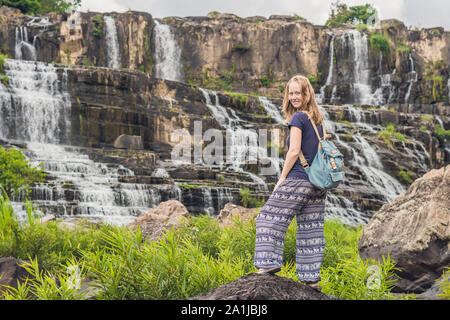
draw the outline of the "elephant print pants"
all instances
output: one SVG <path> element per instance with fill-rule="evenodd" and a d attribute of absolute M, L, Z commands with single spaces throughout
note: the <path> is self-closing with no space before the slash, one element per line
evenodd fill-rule
<path fill-rule="evenodd" d="M 285 179 L 271 195 L 260 211 L 256 219 L 256 235 L 254 265 L 258 268 L 273 268 L 282 266 L 282 261 L 285 233 L 295 215 L 297 221 L 296 244 L 296 268 L 297 278 L 302 282 L 311 283 L 320 281 L 320 269 L 325 248 L 324 227 L 325 203 L 327 191 L 316 188 L 307 180 L 294 177 L 290 177 Z"/>

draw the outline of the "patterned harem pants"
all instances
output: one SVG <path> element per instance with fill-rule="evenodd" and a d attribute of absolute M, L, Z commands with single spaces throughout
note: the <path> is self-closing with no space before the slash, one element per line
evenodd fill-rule
<path fill-rule="evenodd" d="M 323 191 L 314 187 L 309 181 L 294 177 L 290 177 L 285 179 L 271 195 L 260 211 L 256 219 L 256 235 L 254 265 L 258 268 L 282 267 L 282 260 L 285 234 L 294 216 L 297 221 L 296 244 L 296 268 L 297 278 L 302 282 L 310 283 L 320 281 L 320 270 L 325 247 L 324 225 L 326 190 Z"/>

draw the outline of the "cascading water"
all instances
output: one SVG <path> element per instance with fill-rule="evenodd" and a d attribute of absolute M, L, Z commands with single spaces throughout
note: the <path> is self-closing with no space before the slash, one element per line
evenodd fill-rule
<path fill-rule="evenodd" d="M 28 42 L 28 32 L 27 27 L 24 26 L 20 27 L 16 27 L 15 32 L 15 59 L 22 60 L 30 60 L 37 61 L 37 53 L 35 48 L 33 44 Z"/>
<path fill-rule="evenodd" d="M 417 73 L 415 70 L 414 64 L 414 60 L 412 58 L 411 54 L 409 54 L 410 70 L 410 71 L 408 74 L 408 81 L 409 83 L 407 91 L 405 95 L 405 98 L 404 103 L 408 103 L 409 101 L 411 90 L 414 83 L 417 82 Z"/>
<path fill-rule="evenodd" d="M 257 97 L 262 104 L 266 113 L 272 117 L 277 123 L 285 125 L 287 123 L 280 113 L 278 109 L 268 98 L 261 96 Z"/>
<path fill-rule="evenodd" d="M 324 103 L 325 99 L 325 88 L 333 83 L 334 61 L 334 46 L 335 36 L 333 33 L 332 36 L 330 43 L 329 50 L 329 64 L 328 73 L 325 85 L 320 88 L 320 94 L 317 95 L 317 100 L 320 104 Z M 335 103 L 335 99 L 336 86 L 334 86 L 332 91 L 332 95 L 330 103 L 332 104 Z"/>
<path fill-rule="evenodd" d="M 46 63 L 6 59 L 4 70 L 9 79 L 7 86 L 0 84 L 0 136 L 3 140 L 25 142 L 27 146 L 25 153 L 34 168 L 42 162 L 44 170 L 53 178 L 32 188 L 34 202 L 47 213 L 52 213 L 62 217 L 73 215 L 82 216 L 120 225 L 133 221 L 139 215 L 158 205 L 161 199 L 162 188 L 173 188 L 173 186 L 149 187 L 147 185 L 119 182 L 119 176 L 134 175 L 133 171 L 121 166 L 110 166 L 92 161 L 85 155 L 80 152 L 82 148 L 69 146 L 71 101 L 67 91 L 67 69 L 55 67 Z M 12 198 L 12 203 L 16 214 L 20 217 L 26 216 L 23 193 Z M 171 194 L 177 198 L 177 190 L 172 190 Z M 67 201 L 67 193 L 72 194 L 71 199 Z M 71 190 L 66 189 L 71 186 Z"/>
<path fill-rule="evenodd" d="M 159 21 L 155 20 L 155 68 L 156 72 L 155 74 L 156 78 L 167 79 L 165 80 L 182 81 L 181 70 L 181 52 L 175 38 L 171 32 L 169 26 L 165 24 L 161 24 Z"/>
<path fill-rule="evenodd" d="M 121 68 L 121 63 L 119 43 L 118 39 L 117 30 L 114 18 L 110 16 L 105 15 L 103 18 L 105 23 L 106 30 L 106 34 L 107 56 L 107 63 L 108 67 L 113 68 Z"/>
<path fill-rule="evenodd" d="M 230 109 L 228 114 L 227 109 L 219 104 L 217 92 L 199 88 L 204 95 L 207 107 L 210 109 L 213 116 L 226 131 L 227 139 L 227 145 L 228 153 L 226 159 L 228 164 L 233 171 L 246 173 L 259 187 L 265 191 L 269 190 L 264 180 L 257 175 L 243 170 L 242 166 L 247 158 L 257 160 L 257 158 L 261 159 L 264 163 L 270 163 L 271 167 L 275 169 L 277 175 L 281 175 L 280 168 L 280 159 L 277 157 L 268 157 L 266 147 L 258 146 L 258 135 L 256 131 L 250 129 L 246 129 L 243 125 L 244 121 L 237 116 L 234 110 Z M 216 102 L 212 103 L 210 95 L 214 96 Z"/>
<path fill-rule="evenodd" d="M 353 81 L 352 85 L 353 91 L 353 98 L 355 103 L 364 104 L 370 104 L 373 102 L 372 98 L 370 82 L 370 70 L 368 64 L 368 42 L 366 34 L 362 34 L 356 30 L 350 30 L 345 32 L 343 36 L 347 42 L 347 46 L 349 46 L 351 52 L 353 63 Z"/>

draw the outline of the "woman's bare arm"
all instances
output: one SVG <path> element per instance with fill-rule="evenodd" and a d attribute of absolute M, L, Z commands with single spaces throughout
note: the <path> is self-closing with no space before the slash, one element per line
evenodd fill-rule
<path fill-rule="evenodd" d="M 290 133 L 290 146 L 288 151 L 286 155 L 285 163 L 282 171 L 281 178 L 281 179 L 285 179 L 296 161 L 299 156 L 299 153 L 301 149 L 302 134 L 302 130 L 297 127 L 293 126 L 291 126 Z"/>

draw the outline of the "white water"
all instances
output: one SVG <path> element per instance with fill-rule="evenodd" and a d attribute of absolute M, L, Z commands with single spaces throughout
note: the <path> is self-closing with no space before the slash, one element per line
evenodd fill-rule
<path fill-rule="evenodd" d="M 368 64 L 368 40 L 366 34 L 362 34 L 356 30 L 350 30 L 343 33 L 351 49 L 351 53 L 353 62 L 353 95 L 355 103 L 364 104 L 372 104 L 373 100 L 370 84 L 370 70 Z"/>
<path fill-rule="evenodd" d="M 277 123 L 282 124 L 287 124 L 285 120 L 278 109 L 268 98 L 262 96 L 258 96 L 259 100 L 262 103 L 265 110 L 267 114 L 271 116 Z"/>
<path fill-rule="evenodd" d="M 33 43 L 29 43 L 28 38 L 28 32 L 27 27 L 15 27 L 15 59 L 22 60 L 22 59 L 26 60 L 30 60 L 37 61 L 37 53 Z"/>
<path fill-rule="evenodd" d="M 8 86 L 0 85 L 0 137 L 28 141 L 51 143 L 59 143 L 65 140 L 70 129 L 70 98 L 64 89 L 65 84 L 58 80 L 57 70 L 53 65 L 40 62 L 36 62 L 6 59 L 5 64 L 5 74 L 9 77 Z M 63 69 L 63 77 L 67 76 Z"/>
<path fill-rule="evenodd" d="M 414 62 L 412 58 L 411 54 L 409 54 L 410 67 L 411 67 L 410 71 L 408 74 L 408 79 L 409 85 L 406 93 L 404 102 L 407 103 L 409 102 L 410 95 L 411 91 L 411 89 L 414 83 L 417 82 L 417 72 L 415 71 Z"/>
<path fill-rule="evenodd" d="M 393 200 L 397 195 L 402 194 L 405 190 L 403 186 L 393 177 L 385 173 L 383 165 L 376 151 L 360 133 L 360 129 L 366 130 L 371 134 L 376 134 L 377 132 L 372 125 L 365 123 L 364 114 L 362 110 L 348 105 L 347 107 L 351 115 L 352 122 L 358 130 L 353 136 L 353 139 L 356 143 L 356 147 L 352 148 L 352 152 L 353 156 L 351 161 L 352 165 L 358 168 L 365 176 L 367 182 L 376 190 L 389 202 Z"/>
<path fill-rule="evenodd" d="M 242 167 L 245 163 L 247 159 L 255 164 L 258 159 L 265 164 L 268 162 L 279 178 L 281 174 L 280 165 L 280 159 L 277 155 L 270 157 L 267 154 L 266 146 L 258 146 L 259 139 L 256 131 L 252 129 L 248 129 L 244 127 L 244 121 L 237 116 L 234 110 L 223 107 L 219 103 L 217 92 L 199 88 L 205 98 L 207 107 L 210 109 L 213 116 L 226 131 L 227 147 L 226 163 L 233 171 L 246 173 L 260 188 L 266 191 L 268 190 L 266 183 L 262 178 L 255 174 L 243 170 Z M 214 104 L 211 100 L 210 95 L 214 96 Z"/>
<path fill-rule="evenodd" d="M 328 73 L 325 85 L 323 85 L 320 89 L 320 94 L 317 95 L 317 100 L 320 104 L 324 103 L 325 95 L 325 90 L 327 86 L 333 83 L 334 61 L 334 46 L 335 36 L 333 33 L 332 36 L 330 43 L 329 54 L 329 64 Z M 330 103 L 332 104 L 335 103 L 335 98 L 336 86 L 334 86 L 332 91 L 332 95 Z"/>
<path fill-rule="evenodd" d="M 90 160 L 88 156 L 82 153 L 80 148 L 67 145 L 70 129 L 70 115 L 71 107 L 70 98 L 67 92 L 67 70 L 48 65 L 42 62 L 36 62 L 6 59 L 4 71 L 9 78 L 8 87 L 0 83 L 0 137 L 6 140 L 13 140 L 26 143 L 27 147 L 24 153 L 33 167 L 42 164 L 45 171 L 52 179 L 33 188 L 35 204 L 57 210 L 58 216 L 63 217 L 76 215 L 119 225 L 126 224 L 132 221 L 139 215 L 158 205 L 161 200 L 160 186 L 150 187 L 145 185 L 119 182 L 119 176 L 135 175 L 132 171 L 120 165 L 111 166 Z M 23 196 L 19 195 L 11 201 L 18 217 L 26 217 L 26 212 L 22 200 Z M 74 185 L 69 189 L 73 191 L 73 201 L 67 201 L 63 191 L 68 183 Z M 173 193 L 177 194 L 177 189 Z"/>
<path fill-rule="evenodd" d="M 113 68 L 120 68 L 121 66 L 120 50 L 116 26 L 114 18 L 110 16 L 105 15 L 103 18 L 105 23 L 106 31 L 106 37 L 105 35 L 106 40 L 107 50 L 106 49 L 107 55 L 107 63 L 108 67 Z"/>
<path fill-rule="evenodd" d="M 179 48 L 175 38 L 171 32 L 169 26 L 165 24 L 161 24 L 159 21 L 155 20 L 155 62 L 156 78 L 178 81 L 182 81 L 181 70 L 181 51 Z"/>

